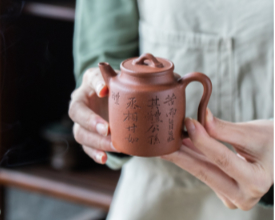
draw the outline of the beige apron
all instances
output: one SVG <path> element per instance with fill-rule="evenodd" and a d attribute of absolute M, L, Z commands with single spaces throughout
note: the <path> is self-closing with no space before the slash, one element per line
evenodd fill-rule
<path fill-rule="evenodd" d="M 175 65 L 175 72 L 183 75 L 189 72 L 198 71 L 205 73 L 211 78 L 213 85 L 213 92 L 208 106 L 215 116 L 230 121 L 246 121 L 258 118 L 273 118 L 273 2 L 269 0 L 240 1 L 234 0 L 211 0 L 207 1 L 199 0 L 138 0 L 140 16 L 140 53 L 148 52 L 160 57 L 164 57 L 173 61 Z M 173 164 L 157 158 L 145 158 L 135 157 L 123 166 L 122 173 L 109 214 L 108 220 L 257 220 L 273 220 L 273 210 L 263 208 L 257 205 L 250 211 L 228 210 L 209 188 L 191 175 Z M 197 107 L 202 93 L 202 85 L 194 82 L 187 87 L 187 95 L 186 115 L 196 118 Z"/>

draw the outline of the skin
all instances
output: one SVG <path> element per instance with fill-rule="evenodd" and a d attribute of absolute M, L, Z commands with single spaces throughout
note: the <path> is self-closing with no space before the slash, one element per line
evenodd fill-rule
<path fill-rule="evenodd" d="M 107 156 L 106 151 L 111 152 L 118 152 L 111 143 L 110 131 L 108 121 L 108 99 L 104 96 L 108 96 L 108 88 L 107 88 L 100 71 L 98 68 L 90 68 L 84 73 L 82 83 L 80 87 L 73 92 L 71 96 L 71 100 L 69 110 L 69 116 L 74 122 L 73 132 L 75 139 L 78 143 L 82 145 L 84 151 L 88 155 L 96 162 L 101 164 L 105 164 L 107 160 Z"/>
<path fill-rule="evenodd" d="M 268 190 L 274 182 L 273 171 L 273 130 L 274 128 L 273 121 L 265 120 L 260 120 L 243 123 L 230 123 L 213 117 L 212 113 L 207 108 L 206 117 L 206 122 L 205 129 L 198 121 L 188 118 L 185 121 L 185 125 L 188 131 L 190 138 L 184 140 L 180 150 L 169 155 L 162 156 L 163 159 L 170 161 L 193 175 L 208 185 L 212 189 L 228 208 L 247 210 L 251 209 Z M 77 142 L 83 146 L 83 150 L 96 162 L 101 164 L 105 164 L 107 160 L 107 156 L 106 152 L 118 152 L 111 143 L 110 131 L 108 121 L 108 101 L 106 97 L 108 94 L 108 89 L 98 68 L 90 68 L 84 74 L 81 86 L 72 93 L 69 111 L 70 118 L 75 122 L 73 129 L 74 136 Z M 231 151 L 219 141 L 225 142 L 231 144 L 235 151 Z"/>
<path fill-rule="evenodd" d="M 273 121 L 267 120 L 259 120 L 242 123 L 234 123 L 223 121 L 214 117 L 208 108 L 206 114 L 206 124 L 205 128 L 196 120 L 188 118 L 185 121 L 185 125 L 188 131 L 190 138 L 184 140 L 180 150 L 169 155 L 162 156 L 163 159 L 170 161 L 193 175 L 209 186 L 212 189 L 228 208 L 233 209 L 250 210 L 270 188 L 274 182 L 273 170 L 274 132 L 274 128 Z M 226 142 L 233 146 L 234 152 L 230 150 L 223 144 L 218 141 Z"/>

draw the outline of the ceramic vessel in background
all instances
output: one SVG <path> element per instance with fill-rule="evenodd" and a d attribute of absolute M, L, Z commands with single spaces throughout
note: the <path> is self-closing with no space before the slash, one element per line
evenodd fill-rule
<path fill-rule="evenodd" d="M 196 72 L 187 74 L 181 78 L 177 78 L 173 71 L 174 67 L 173 63 L 167 59 L 155 57 L 150 54 L 145 54 L 137 58 L 131 58 L 124 61 L 120 64 L 121 71 L 117 75 L 108 63 L 99 63 L 99 67 L 106 83 L 109 89 L 109 119 L 112 143 L 117 150 L 123 153 L 131 155 L 148 157 L 164 155 L 176 151 L 180 148 L 183 138 L 188 137 L 187 132 L 183 131 L 183 124 L 185 117 L 185 110 L 186 106 L 185 97 L 185 89 L 188 84 L 193 81 L 198 81 L 202 83 L 204 88 L 204 92 L 199 105 L 198 112 L 198 121 L 204 126 L 206 108 L 212 91 L 212 85 L 210 80 L 206 75 Z"/>

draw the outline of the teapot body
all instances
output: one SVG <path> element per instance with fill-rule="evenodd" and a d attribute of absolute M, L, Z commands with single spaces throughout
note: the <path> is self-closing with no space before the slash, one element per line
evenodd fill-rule
<path fill-rule="evenodd" d="M 116 149 L 120 152 L 131 155 L 152 157 L 172 153 L 180 148 L 182 140 L 182 129 L 185 112 L 185 96 L 181 88 L 180 84 L 175 77 L 171 80 L 164 82 L 160 84 L 150 83 L 150 79 L 146 79 L 147 83 L 145 84 L 128 80 L 124 80 L 123 74 L 119 74 L 111 79 L 109 83 L 109 119 L 112 143 Z"/>
<path fill-rule="evenodd" d="M 99 67 L 109 90 L 109 120 L 112 144 L 119 152 L 131 155 L 149 157 L 164 155 L 171 153 L 179 149 L 182 143 L 182 139 L 188 137 L 188 133 L 183 130 L 183 124 L 185 117 L 185 89 L 188 84 L 193 81 L 200 81 L 205 89 L 198 108 L 198 120 L 203 126 L 205 121 L 205 113 L 212 89 L 212 85 L 210 79 L 205 75 L 201 73 L 195 72 L 187 74 L 184 77 L 180 78 L 173 72 L 174 66 L 172 62 L 163 58 L 157 58 L 150 54 L 144 54 L 137 58 L 131 58 L 122 62 L 120 66 L 121 70 L 119 74 L 114 71 L 108 63 L 99 63 Z"/>

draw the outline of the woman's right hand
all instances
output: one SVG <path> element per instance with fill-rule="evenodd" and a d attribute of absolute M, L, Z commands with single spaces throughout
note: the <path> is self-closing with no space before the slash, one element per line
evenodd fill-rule
<path fill-rule="evenodd" d="M 104 81 L 99 68 L 90 68 L 84 73 L 82 83 L 80 87 L 74 91 L 71 96 L 71 100 L 69 110 L 69 114 L 70 118 L 74 121 L 73 133 L 75 138 L 78 143 L 82 145 L 85 152 L 88 155 L 97 163 L 105 164 L 107 160 L 107 155 L 105 151 L 118 152 L 113 146 L 111 142 L 110 131 L 108 121 L 108 101 L 107 97 L 105 97 L 108 93 L 108 89 Z"/>

